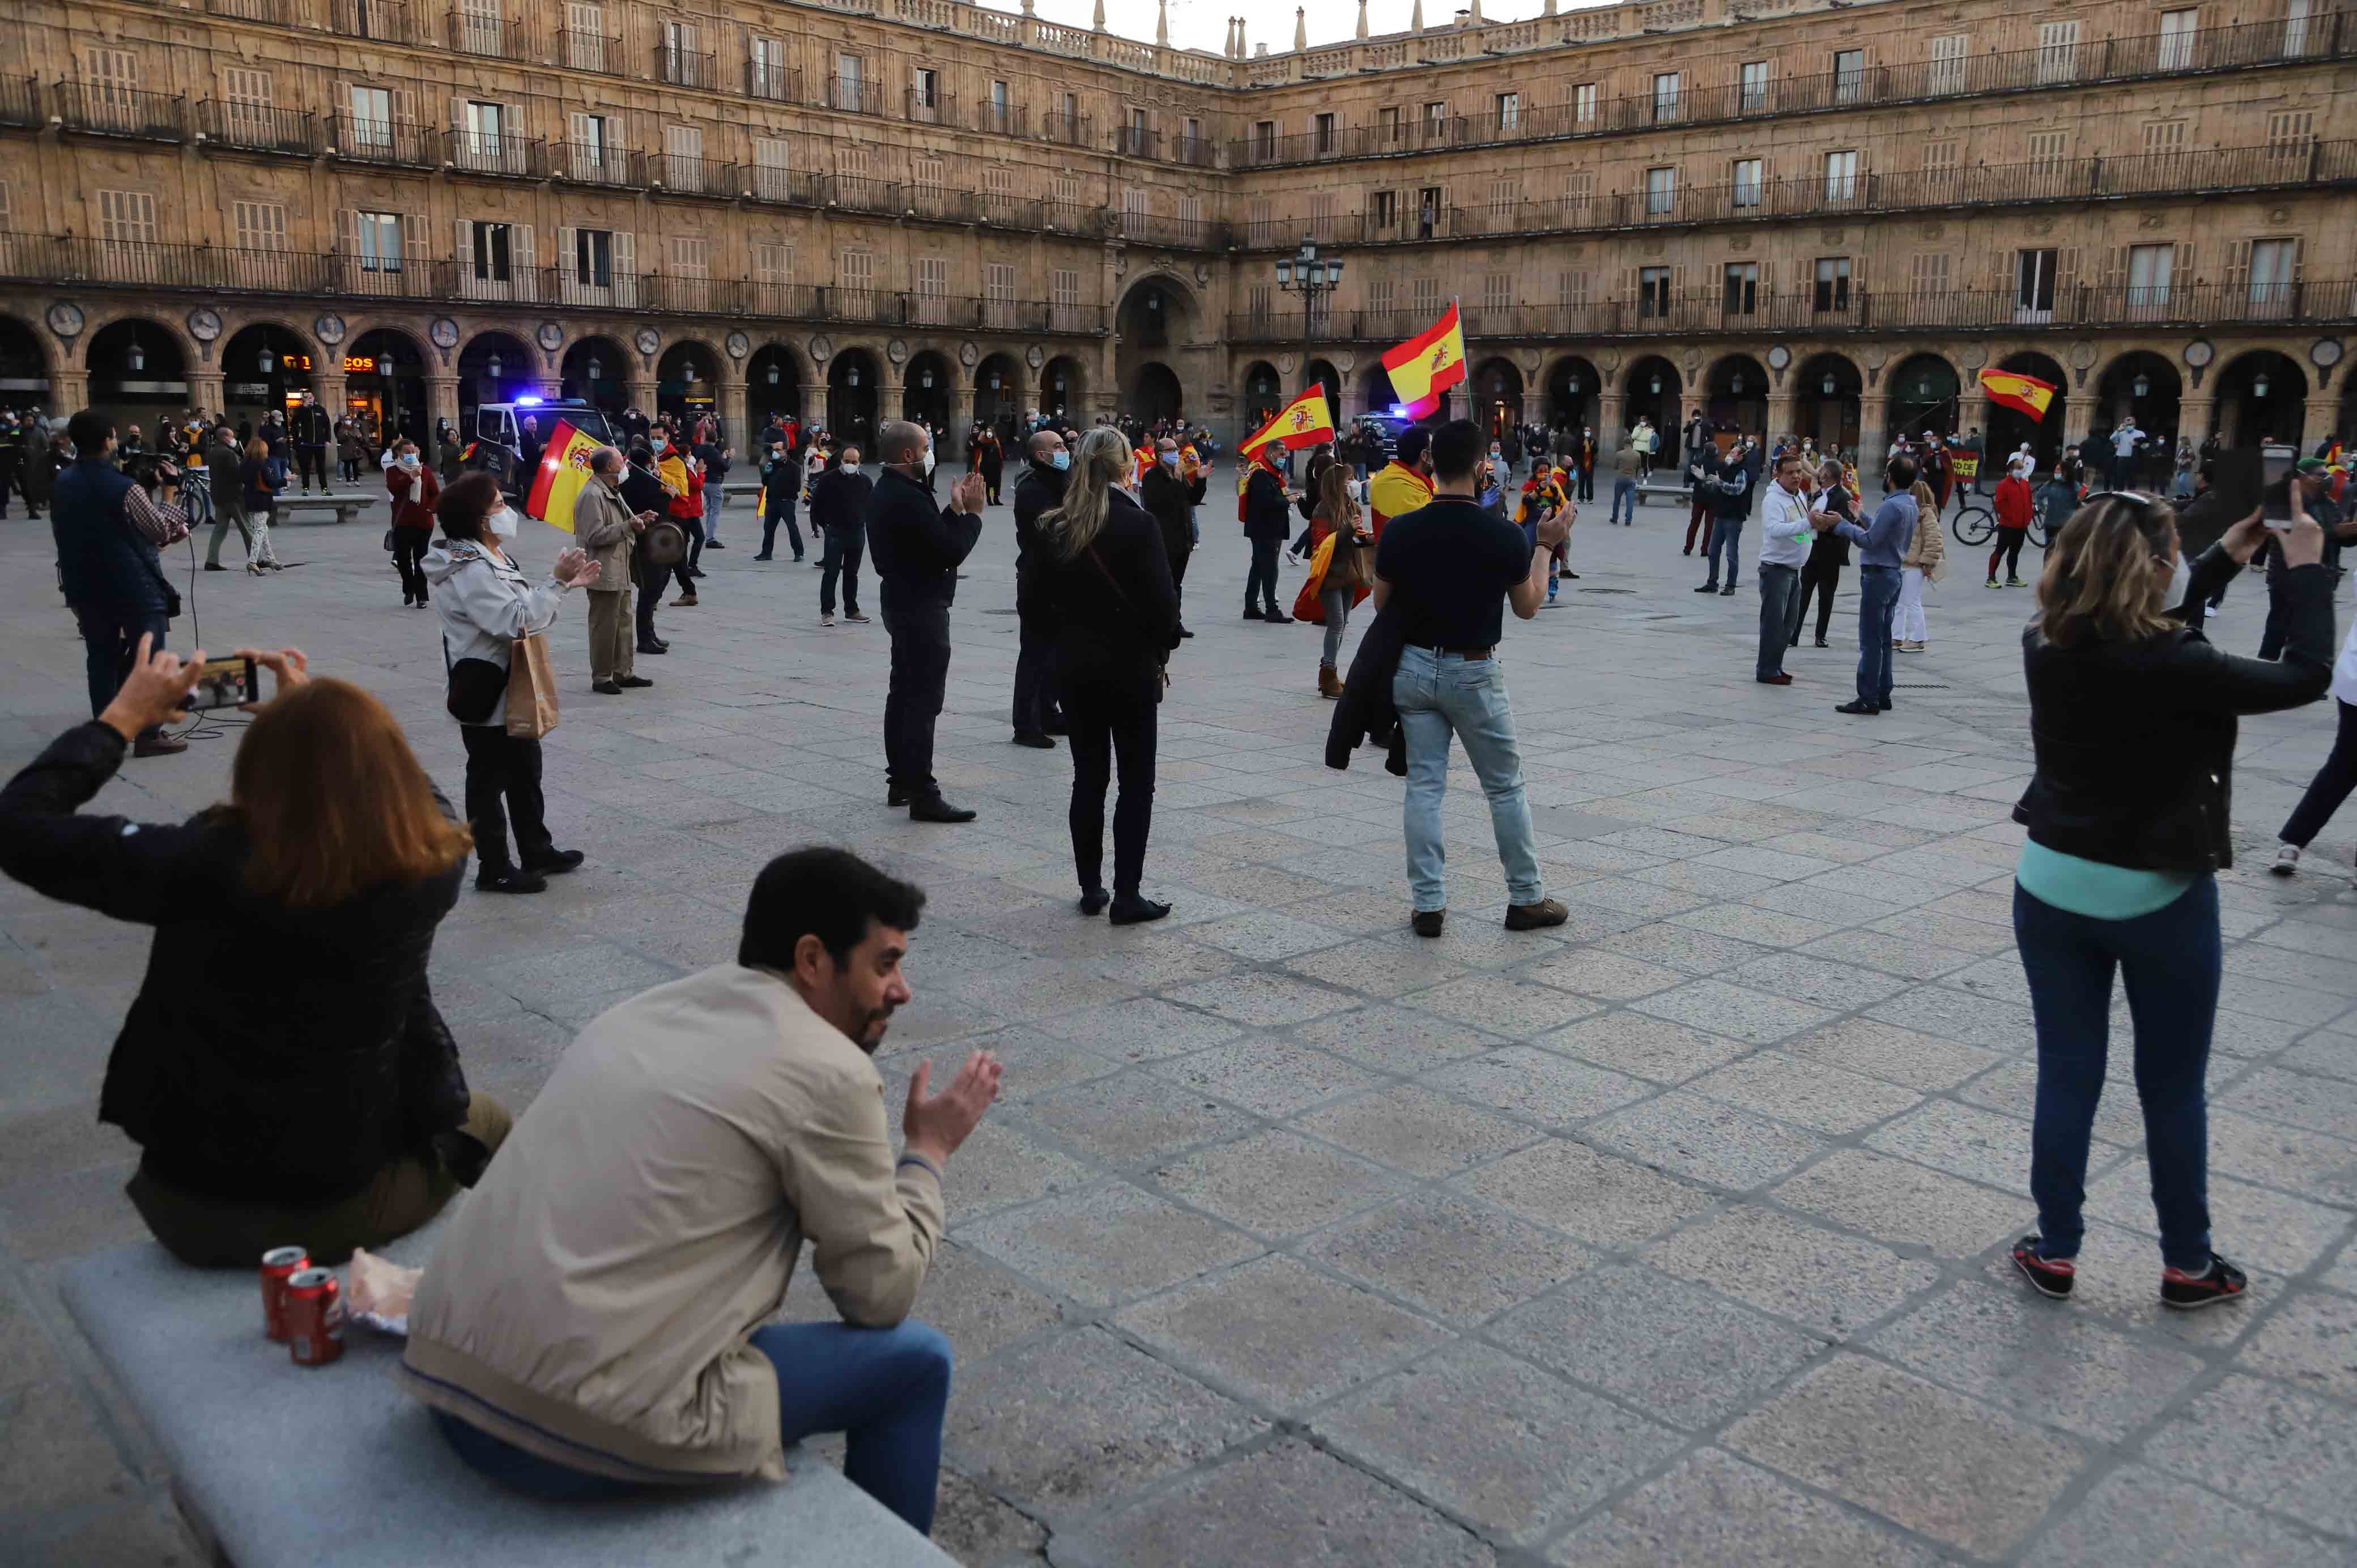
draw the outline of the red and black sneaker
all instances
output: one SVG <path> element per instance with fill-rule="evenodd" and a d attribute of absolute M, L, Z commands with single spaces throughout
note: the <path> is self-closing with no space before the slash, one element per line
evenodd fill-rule
<path fill-rule="evenodd" d="M 2072 1294 L 2075 1281 L 2075 1265 L 2071 1260 L 2050 1260 L 2040 1257 L 2037 1250 L 2041 1239 L 2035 1234 L 2022 1238 L 2014 1247 L 2011 1256 L 2016 1266 L 2035 1289 L 2051 1299 L 2068 1299 Z"/>
<path fill-rule="evenodd" d="M 2243 1296 L 2247 1291 L 2247 1279 L 2244 1272 L 2212 1251 L 2207 1272 L 2197 1275 L 2172 1267 L 2165 1268 L 2160 1296 L 2165 1306 L 2179 1310 L 2194 1310 Z"/>

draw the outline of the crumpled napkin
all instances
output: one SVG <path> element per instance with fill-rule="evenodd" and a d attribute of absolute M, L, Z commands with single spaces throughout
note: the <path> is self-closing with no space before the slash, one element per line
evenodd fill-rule
<path fill-rule="evenodd" d="M 406 1337 L 408 1331 L 408 1315 L 423 1270 L 403 1266 L 358 1249 L 350 1256 L 346 1303 L 350 1318 L 385 1333 Z"/>

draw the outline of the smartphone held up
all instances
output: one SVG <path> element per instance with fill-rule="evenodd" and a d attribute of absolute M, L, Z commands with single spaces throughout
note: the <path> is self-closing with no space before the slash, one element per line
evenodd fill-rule
<path fill-rule="evenodd" d="M 2290 494 L 2298 456 L 2297 449 L 2289 445 L 2269 443 L 2261 447 L 2261 506 L 2263 525 L 2270 531 L 2286 532 L 2291 528 L 2293 521 Z"/>
<path fill-rule="evenodd" d="M 205 660 L 196 684 L 180 703 L 183 711 L 200 712 L 236 708 L 257 700 L 256 661 L 251 657 L 234 656 Z"/>

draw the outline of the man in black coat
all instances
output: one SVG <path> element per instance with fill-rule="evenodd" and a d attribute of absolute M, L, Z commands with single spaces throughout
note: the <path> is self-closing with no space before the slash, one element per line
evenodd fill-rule
<path fill-rule="evenodd" d="M 303 495 L 309 495 L 313 473 L 317 474 L 322 495 L 329 494 L 327 458 L 328 446 L 333 436 L 332 422 L 327 410 L 318 405 L 312 392 L 305 392 L 299 407 L 293 411 L 291 435 L 298 457 Z"/>
<path fill-rule="evenodd" d="M 1243 532 L 1251 543 L 1252 560 L 1247 577 L 1243 618 L 1262 619 L 1274 624 L 1289 624 L 1292 618 L 1279 608 L 1276 595 L 1278 553 L 1291 531 L 1291 517 L 1284 485 L 1274 466 L 1274 456 L 1267 445 L 1255 449 L 1248 460 L 1252 466 L 1245 490 Z M 1256 591 L 1265 601 L 1265 608 L 1254 603 Z"/>
<path fill-rule="evenodd" d="M 618 490 L 632 513 L 651 512 L 658 518 L 668 517 L 670 495 L 654 471 L 652 450 L 643 443 L 634 443 L 627 452 L 627 467 Z M 652 614 L 661 596 L 661 578 L 654 575 L 658 569 L 647 564 L 641 570 L 646 580 L 638 584 L 635 609 L 637 653 L 655 655 L 668 653 L 668 643 L 656 636 Z M 664 576 L 669 575 L 669 568 L 662 568 Z"/>
<path fill-rule="evenodd" d="M 888 805 L 907 805 L 913 821 L 948 823 L 974 821 L 975 811 L 952 806 L 942 798 L 932 770 L 935 722 L 942 706 L 951 654 L 950 614 L 958 568 L 979 540 L 985 490 L 980 475 L 969 473 L 953 481 L 948 506 L 936 505 L 931 486 L 934 463 L 931 435 L 920 424 L 892 420 L 880 432 L 883 474 L 866 507 L 866 535 L 880 584 L 880 605 L 892 649 L 885 719 Z"/>
<path fill-rule="evenodd" d="M 860 612 L 856 603 L 859 568 L 865 549 L 865 521 L 874 485 L 860 470 L 861 454 L 856 444 L 843 447 L 834 465 L 819 475 L 811 486 L 810 520 L 820 539 L 822 554 L 821 627 L 831 628 L 834 622 L 834 593 L 840 577 L 845 621 L 865 625 L 870 618 Z"/>
<path fill-rule="evenodd" d="M 1022 586 L 1029 556 L 1038 544 L 1039 518 L 1061 504 L 1068 478 L 1070 456 L 1062 436 L 1044 425 L 1028 439 L 1026 468 L 1016 488 L 1013 505 L 1017 543 L 1017 612 L 1019 646 L 1013 696 L 1014 743 L 1036 748 L 1053 748 L 1052 736 L 1068 731 L 1056 693 L 1053 663 L 1054 627 L 1039 624 L 1039 607 L 1029 603 Z"/>
<path fill-rule="evenodd" d="M 1157 463 L 1146 475 L 1140 488 L 1140 499 L 1145 509 L 1156 518 L 1170 564 L 1173 581 L 1183 603 L 1183 577 L 1195 543 L 1194 508 L 1204 500 L 1209 474 L 1198 465 L 1190 474 L 1186 467 L 1176 441 L 1167 435 L 1157 442 Z M 1176 634 L 1182 639 L 1193 636 L 1180 622 Z"/>

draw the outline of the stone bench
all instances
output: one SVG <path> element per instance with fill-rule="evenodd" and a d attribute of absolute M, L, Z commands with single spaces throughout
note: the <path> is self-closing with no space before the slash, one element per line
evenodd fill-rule
<path fill-rule="evenodd" d="M 273 510 L 273 523 L 293 520 L 295 514 L 324 510 L 333 511 L 335 523 L 341 524 L 354 521 L 373 498 L 357 493 L 348 496 L 276 498 Z"/>
<path fill-rule="evenodd" d="M 759 481 L 724 481 L 720 487 L 723 498 L 722 504 L 724 508 L 739 496 L 757 499 L 763 487 Z"/>
<path fill-rule="evenodd" d="M 1636 491 L 1636 501 L 1640 507 L 1658 499 L 1667 500 L 1677 506 L 1692 507 L 1692 490 L 1683 483 L 1666 483 L 1657 479 L 1649 479 L 1639 482 Z"/>
<path fill-rule="evenodd" d="M 256 1271 L 193 1271 L 148 1240 L 75 1262 L 62 1273 L 64 1304 L 157 1443 L 171 1468 L 174 1498 L 215 1568 L 633 1568 L 651 1563 L 712 1568 L 750 1563 L 876 1568 L 943 1568 L 953 1562 L 804 1448 L 790 1449 L 791 1479 L 702 1488 L 630 1503 L 562 1506 L 536 1501 L 486 1480 L 450 1451 L 424 1407 L 397 1391 L 392 1375 L 402 1342 L 355 1324 L 347 1327 L 347 1354 L 328 1368 L 300 1368 L 263 1334 Z M 393 1244 L 387 1254 L 415 1265 L 432 1254 L 430 1231 Z"/>

